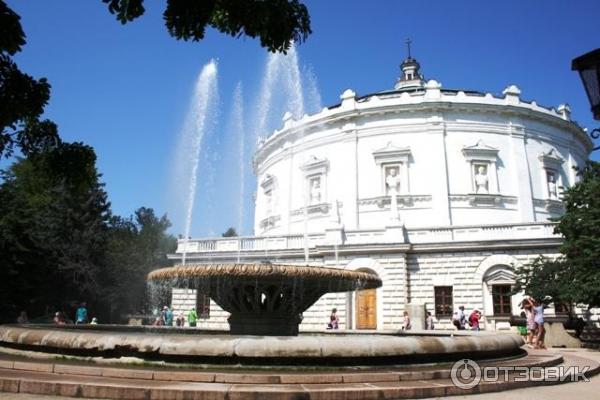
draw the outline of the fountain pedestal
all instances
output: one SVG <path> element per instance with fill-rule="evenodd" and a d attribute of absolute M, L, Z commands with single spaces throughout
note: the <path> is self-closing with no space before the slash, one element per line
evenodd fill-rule
<path fill-rule="evenodd" d="M 299 314 L 290 316 L 280 315 L 262 315 L 250 313 L 234 313 L 227 319 L 230 326 L 230 333 L 236 335 L 280 336 L 297 336 L 299 332 L 299 325 L 302 319 Z"/>

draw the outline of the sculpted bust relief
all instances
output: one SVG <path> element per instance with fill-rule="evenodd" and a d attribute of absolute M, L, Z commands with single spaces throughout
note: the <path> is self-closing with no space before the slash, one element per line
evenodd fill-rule
<path fill-rule="evenodd" d="M 550 198 L 555 199 L 559 196 L 557 196 L 557 191 L 556 178 L 554 174 L 555 173 L 549 172 L 547 173 L 547 177 L 548 193 Z"/>
<path fill-rule="evenodd" d="M 477 171 L 474 178 L 475 180 L 475 192 L 478 194 L 488 194 L 489 192 L 488 183 L 489 185 L 489 180 L 487 175 L 487 171 L 485 166 L 480 165 L 476 167 Z"/>
<path fill-rule="evenodd" d="M 321 202 L 321 189 L 320 178 L 316 178 L 312 180 L 311 179 L 310 196 L 310 203 L 313 204 L 317 204 Z"/>
<path fill-rule="evenodd" d="M 267 215 L 270 215 L 272 212 L 272 190 L 267 190 L 264 192 L 265 196 L 265 208 Z"/>
<path fill-rule="evenodd" d="M 386 186 L 386 194 L 392 196 L 396 196 L 399 191 L 400 187 L 400 183 L 399 176 L 397 176 L 397 168 L 389 168 L 387 171 L 387 175 L 385 180 Z"/>

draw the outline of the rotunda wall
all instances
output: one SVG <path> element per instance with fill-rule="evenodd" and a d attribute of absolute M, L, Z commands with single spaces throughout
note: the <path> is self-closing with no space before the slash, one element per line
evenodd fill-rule
<path fill-rule="evenodd" d="M 286 121 L 283 130 L 277 132 L 258 150 L 256 169 L 259 178 L 255 224 L 255 234 L 273 234 L 322 232 L 338 221 L 348 229 L 382 228 L 390 224 L 391 204 L 389 179 L 393 180 L 401 222 L 409 227 L 510 223 L 541 221 L 561 214 L 560 191 L 575 183 L 574 166 L 583 165 L 590 144 L 575 124 L 560 118 L 558 112 L 527 103 L 499 104 L 501 100 L 488 95 L 478 97 L 479 102 L 455 104 L 458 99 L 466 96 L 459 93 L 449 101 L 431 104 L 426 95 L 402 95 L 396 98 L 363 99 L 352 108 L 345 99 L 341 106 L 295 121 Z M 270 175 L 277 183 L 271 186 L 260 184 Z"/>

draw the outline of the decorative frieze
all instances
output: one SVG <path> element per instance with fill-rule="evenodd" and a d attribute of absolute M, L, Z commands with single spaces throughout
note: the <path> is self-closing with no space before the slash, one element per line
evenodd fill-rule
<path fill-rule="evenodd" d="M 449 196 L 450 202 L 452 207 L 480 207 L 503 208 L 513 208 L 518 202 L 518 198 L 515 196 L 506 196 L 498 194 L 486 194 L 468 193 L 470 194 L 451 195 Z"/>
<path fill-rule="evenodd" d="M 535 207 L 540 208 L 546 211 L 551 214 L 556 214 L 561 215 L 564 213 L 565 209 L 564 203 L 560 200 L 556 199 L 533 199 L 533 203 Z"/>
<path fill-rule="evenodd" d="M 266 231 L 275 228 L 278 224 L 278 223 L 281 219 L 280 215 L 276 215 L 274 216 L 270 216 L 261 220 L 259 225 L 263 231 Z"/>
<path fill-rule="evenodd" d="M 323 216 L 328 215 L 331 209 L 331 203 L 321 203 L 317 204 L 312 204 L 306 207 L 302 207 L 291 211 L 291 216 L 303 216 L 306 208 L 306 212 L 308 216 Z"/>

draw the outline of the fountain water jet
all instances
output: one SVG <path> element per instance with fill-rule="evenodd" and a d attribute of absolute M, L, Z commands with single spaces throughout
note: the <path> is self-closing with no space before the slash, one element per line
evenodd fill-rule
<path fill-rule="evenodd" d="M 234 91 L 232 108 L 231 112 L 230 129 L 236 140 L 238 146 L 237 151 L 237 158 L 239 178 L 239 188 L 238 197 L 239 201 L 237 213 L 237 224 L 236 226 L 238 235 L 242 235 L 244 215 L 245 181 L 246 166 L 245 147 L 245 142 L 246 138 L 245 131 L 243 109 L 243 88 L 241 82 L 238 82 Z M 241 245 L 238 249 L 237 261 L 240 262 Z"/>
<path fill-rule="evenodd" d="M 182 263 L 186 264 L 187 242 L 190 236 L 193 211 L 196 193 L 197 180 L 203 139 L 211 121 L 207 121 L 210 115 L 214 117 L 213 109 L 216 105 L 217 93 L 217 62 L 212 58 L 202 69 L 197 79 L 189 110 L 181 134 L 179 153 L 181 160 L 177 160 L 186 164 L 183 170 L 188 174 L 187 195 L 185 201 L 185 214 L 184 237 Z"/>
<path fill-rule="evenodd" d="M 304 95 L 302 77 L 299 65 L 298 55 L 293 44 L 287 55 L 271 54 L 268 59 L 265 73 L 261 87 L 257 109 L 257 116 L 255 134 L 257 141 L 265 132 L 273 130 L 268 125 L 268 118 L 273 115 L 274 93 L 277 89 L 283 88 L 286 106 L 285 112 L 289 112 L 294 118 L 301 118 L 306 111 L 305 102 L 306 96 Z M 307 213 L 308 201 L 305 193 L 303 193 L 304 223 L 304 248 L 305 262 L 309 261 L 308 224 L 308 217 Z M 316 81 L 313 74 L 313 79 L 309 79 L 309 93 L 311 100 L 320 102 L 320 96 L 316 87 Z M 293 165 L 290 164 L 288 183 L 293 186 Z M 288 201 L 288 210 L 292 206 L 291 201 L 294 196 L 290 194 Z M 304 134 L 302 130 L 299 140 L 304 141 Z"/>
<path fill-rule="evenodd" d="M 303 68 L 303 78 L 304 86 L 306 87 L 305 102 L 304 109 L 309 113 L 316 113 L 322 111 L 322 99 L 319 91 L 318 86 L 317 78 L 311 66 Z"/>

